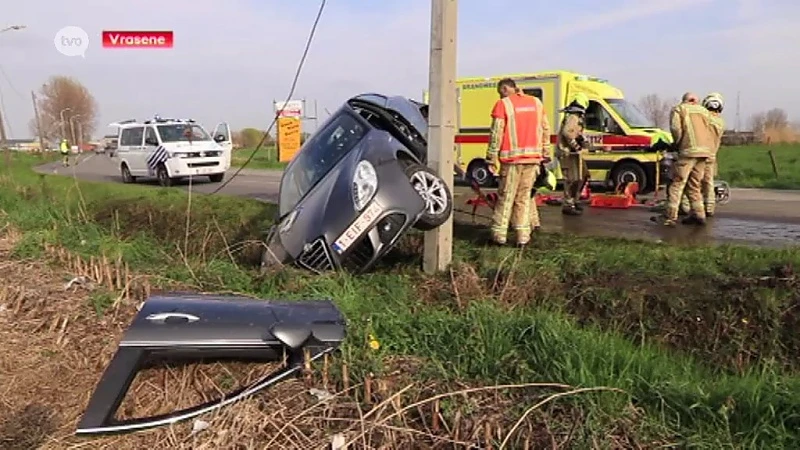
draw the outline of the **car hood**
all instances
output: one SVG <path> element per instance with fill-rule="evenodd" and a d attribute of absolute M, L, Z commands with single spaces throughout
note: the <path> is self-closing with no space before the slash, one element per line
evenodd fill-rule
<path fill-rule="evenodd" d="M 363 150 L 371 145 L 371 141 L 376 138 L 376 132 L 371 132 L 322 179 L 312 190 L 307 193 L 294 209 L 283 217 L 277 227 L 281 245 L 292 258 L 297 258 L 304 250 L 305 246 L 320 237 L 324 237 L 330 242 L 342 233 L 357 214 L 354 209 L 352 197 L 352 183 L 355 167 L 362 158 Z"/>
<path fill-rule="evenodd" d="M 220 150 L 222 149 L 216 142 L 212 141 L 196 141 L 194 142 L 176 142 L 166 143 L 162 144 L 164 148 L 169 149 L 167 150 L 182 151 L 197 150 L 201 149 L 208 150 Z"/>

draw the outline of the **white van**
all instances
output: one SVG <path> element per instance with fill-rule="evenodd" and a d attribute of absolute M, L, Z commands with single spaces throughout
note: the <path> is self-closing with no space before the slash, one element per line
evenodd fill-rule
<path fill-rule="evenodd" d="M 231 163 L 232 142 L 230 128 L 227 123 L 220 123 L 210 136 L 200 124 L 192 120 L 163 119 L 157 116 L 152 120 L 141 122 L 131 120 L 109 124 L 119 128 L 115 155 L 119 160 L 120 172 L 124 183 L 134 183 L 138 177 L 156 177 L 162 186 L 171 186 L 175 181 L 187 177 L 208 176 L 211 182 L 217 183 L 222 181 Z"/>

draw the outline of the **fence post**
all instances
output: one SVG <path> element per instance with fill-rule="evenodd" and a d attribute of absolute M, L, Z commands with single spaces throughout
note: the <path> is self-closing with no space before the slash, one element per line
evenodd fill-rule
<path fill-rule="evenodd" d="M 774 150 L 769 150 L 768 153 L 771 163 L 773 172 L 776 179 L 778 179 L 779 175 L 777 165 L 773 151 Z"/>

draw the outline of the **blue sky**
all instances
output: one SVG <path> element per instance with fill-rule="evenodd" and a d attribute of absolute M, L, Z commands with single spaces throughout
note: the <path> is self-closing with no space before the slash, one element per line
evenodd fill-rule
<path fill-rule="evenodd" d="M 271 118 L 273 99 L 284 99 L 318 5 L 318 1 L 223 0 L 76 0 L 69 2 L 0 0 L 4 25 L 25 24 L 25 30 L 0 34 L 0 64 L 8 79 L 0 74 L 0 87 L 12 137 L 26 137 L 32 112 L 30 93 L 53 75 L 75 76 L 91 90 L 100 105 L 98 133 L 107 133 L 106 124 L 115 120 L 153 115 L 193 117 L 209 127 L 225 119 L 235 128 L 247 126 L 265 127 Z M 460 0 L 459 5 L 459 76 L 473 76 L 558 69 L 569 69 L 609 79 L 632 100 L 653 92 L 667 98 L 679 97 L 685 90 L 723 92 L 728 100 L 727 119 L 734 126 L 736 93 L 741 92 L 742 125 L 752 113 L 778 106 L 787 110 L 791 118 L 800 119 L 800 57 L 800 4 L 786 0 L 630 0 L 537 2 Z M 427 85 L 430 1 L 329 0 L 295 97 L 318 102 L 320 117 L 351 95 L 369 90 L 419 97 Z M 177 46 L 169 50 L 102 49 L 99 34 L 104 29 L 174 29 Z M 57 53 L 52 40 L 58 29 L 68 25 L 84 27 L 92 40 L 85 59 L 67 57 Z"/>

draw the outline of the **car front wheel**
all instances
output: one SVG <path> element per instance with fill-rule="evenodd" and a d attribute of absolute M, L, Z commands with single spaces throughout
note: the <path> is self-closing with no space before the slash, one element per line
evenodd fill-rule
<path fill-rule="evenodd" d="M 210 182 L 214 183 L 218 183 L 222 181 L 224 177 L 224 173 L 220 173 L 222 174 L 217 174 L 209 175 L 209 178 Z"/>
<path fill-rule="evenodd" d="M 173 185 L 173 179 L 169 177 L 168 171 L 164 165 L 160 164 L 157 169 L 157 173 L 156 173 L 159 184 L 163 187 L 169 187 Z"/>
<path fill-rule="evenodd" d="M 425 166 L 417 164 L 410 164 L 405 167 L 405 172 L 412 186 L 417 192 L 423 200 L 425 204 L 425 208 L 414 227 L 420 230 L 432 230 L 442 225 L 451 215 L 453 206 L 452 201 L 452 194 L 443 180 L 433 171 Z"/>

